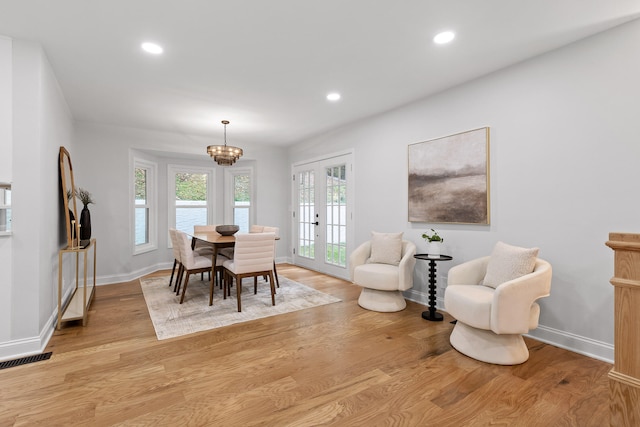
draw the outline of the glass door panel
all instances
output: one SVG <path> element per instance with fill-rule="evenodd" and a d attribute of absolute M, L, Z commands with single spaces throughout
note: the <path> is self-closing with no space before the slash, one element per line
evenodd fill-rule
<path fill-rule="evenodd" d="M 294 167 L 294 191 L 295 199 L 294 226 L 295 234 L 294 262 L 300 266 L 344 278 L 348 278 L 347 262 L 352 230 L 350 223 L 351 204 L 349 175 L 351 160 L 350 154 Z"/>

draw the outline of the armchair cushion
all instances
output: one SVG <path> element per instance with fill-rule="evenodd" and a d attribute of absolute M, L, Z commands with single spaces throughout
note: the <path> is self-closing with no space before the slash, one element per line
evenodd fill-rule
<path fill-rule="evenodd" d="M 487 266 L 487 270 L 482 285 L 496 288 L 503 283 L 520 277 L 530 273 L 534 270 L 539 249 L 537 248 L 525 248 L 509 245 L 502 242 L 497 242 L 489 259 Z"/>
<path fill-rule="evenodd" d="M 399 269 L 397 267 L 382 263 L 370 263 L 368 264 L 363 264 L 356 269 L 355 273 L 354 282 L 361 284 L 366 284 L 366 288 L 389 291 L 399 289 Z"/>
<path fill-rule="evenodd" d="M 380 233 L 372 231 L 371 248 L 371 254 L 368 263 L 378 263 L 394 265 L 398 265 L 402 257 L 402 239 L 403 233 Z"/>

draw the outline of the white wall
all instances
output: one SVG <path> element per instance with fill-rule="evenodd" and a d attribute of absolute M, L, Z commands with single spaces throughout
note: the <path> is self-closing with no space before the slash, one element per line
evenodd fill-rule
<path fill-rule="evenodd" d="M 0 35 L 0 182 L 6 183 L 11 182 L 12 176 L 12 108 L 12 43 L 11 39 Z"/>
<path fill-rule="evenodd" d="M 628 24 L 377 117 L 357 123 L 301 143 L 289 150 L 292 162 L 355 146 L 356 191 L 356 238 L 358 243 L 369 238 L 369 231 L 401 231 L 424 252 L 427 247 L 419 235 L 433 226 L 444 236 L 446 252 L 455 257 L 451 263 L 439 263 L 439 281 L 443 283 L 451 266 L 489 253 L 497 240 L 528 247 L 539 246 L 541 257 L 551 262 L 554 270 L 551 297 L 542 300 L 541 327 L 530 334 L 540 339 L 606 360 L 613 360 L 613 289 L 608 282 L 613 272 L 613 252 L 604 245 L 610 231 L 640 232 L 640 188 L 640 154 L 638 109 L 640 64 L 637 48 L 640 41 L 640 20 Z M 485 126 L 491 127 L 491 226 L 407 223 L 407 145 Z M 409 296 L 426 303 L 426 265 L 416 265 L 416 284 Z"/>
<path fill-rule="evenodd" d="M 12 143 L 12 44 L 11 39 L 0 36 L 0 182 L 8 183 L 12 182 L 12 154 L 13 150 Z M 12 236 L 0 236 L 0 286 L 3 290 L 4 298 L 0 298 L 0 343 L 10 340 L 11 299 L 12 267 L 12 252 L 11 248 Z"/>
<path fill-rule="evenodd" d="M 172 251 L 168 248 L 167 169 L 168 164 L 194 166 L 211 168 L 215 173 L 216 196 L 215 223 L 223 223 L 223 195 L 224 179 L 223 168 L 215 164 L 206 153 L 206 146 L 217 142 L 210 139 L 180 134 L 83 123 L 76 125 L 76 152 L 73 162 L 77 186 L 91 191 L 96 203 L 90 206 L 92 225 L 92 236 L 97 239 L 98 284 L 111 283 L 131 280 L 149 272 L 162 268 L 170 268 L 173 261 Z M 257 189 L 257 223 L 277 226 L 286 232 L 288 223 L 285 215 L 288 200 L 288 170 L 285 149 L 245 145 L 235 142 L 244 148 L 245 155 L 236 165 L 254 167 L 254 176 Z M 130 217 L 130 160 L 134 153 L 158 164 L 158 250 L 133 256 L 130 243 L 131 230 Z M 286 245 L 279 245 L 277 255 L 281 258 L 286 257 Z M 286 233 L 281 240 L 289 241 Z"/>
<path fill-rule="evenodd" d="M 11 279 L 2 282 L 2 294 L 10 301 L 7 314 L 9 328 L 0 330 L 0 359 L 38 352 L 43 349 L 52 331 L 52 319 L 57 307 L 57 251 L 64 244 L 60 230 L 60 194 L 58 178 L 58 153 L 60 144 L 68 146 L 72 138 L 72 120 L 56 79 L 45 55 L 39 45 L 28 42 L 13 40 L 10 66 L 12 75 L 12 95 L 11 114 L 12 126 L 12 194 Z"/>

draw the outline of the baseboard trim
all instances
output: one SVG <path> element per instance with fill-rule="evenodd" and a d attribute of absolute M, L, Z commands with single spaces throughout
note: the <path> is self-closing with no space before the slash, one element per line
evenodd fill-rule
<path fill-rule="evenodd" d="M 54 332 L 53 327 L 54 323 L 52 323 L 54 316 L 51 316 L 38 336 L 16 340 L 9 341 L 0 343 L 0 361 L 4 361 L 41 354 L 44 350 Z"/>
<path fill-rule="evenodd" d="M 170 269 L 173 267 L 173 262 L 163 262 L 124 274 L 109 275 L 96 277 L 97 286 L 111 284 L 113 284 L 131 281 L 141 277 L 159 270 Z"/>
<path fill-rule="evenodd" d="M 111 284 L 113 284 L 131 281 L 139 278 L 145 275 L 161 270 L 172 269 L 173 265 L 173 262 L 163 262 L 134 271 L 129 273 L 123 274 L 100 276 L 96 278 L 97 286 Z M 276 264 L 284 262 L 288 262 L 286 258 L 276 258 Z"/>
<path fill-rule="evenodd" d="M 537 329 L 531 331 L 525 335 L 537 340 L 599 360 L 613 364 L 614 362 L 614 346 L 611 344 L 548 327 L 540 324 Z"/>
<path fill-rule="evenodd" d="M 614 358 L 614 346 L 611 344 L 556 329 L 542 325 L 524 336 L 561 348 L 592 358 L 613 364 Z M 411 301 L 428 306 L 428 294 L 426 293 L 412 289 L 404 292 L 405 298 Z M 443 298 L 436 298 L 436 307 L 443 312 L 444 302 Z"/>

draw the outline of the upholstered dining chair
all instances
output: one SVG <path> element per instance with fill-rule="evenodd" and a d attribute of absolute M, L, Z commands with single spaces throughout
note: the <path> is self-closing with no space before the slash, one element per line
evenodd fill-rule
<path fill-rule="evenodd" d="M 234 278 L 236 282 L 237 304 L 238 312 L 241 312 L 241 303 L 242 279 L 248 277 L 254 277 L 254 294 L 257 294 L 257 281 L 258 277 L 267 275 L 270 280 L 271 295 L 272 305 L 275 305 L 275 284 L 273 274 L 274 250 L 275 233 L 249 233 L 247 234 L 236 234 L 235 239 L 234 259 L 230 260 L 224 261 L 224 285 L 223 294 L 225 299 L 230 293 L 230 287 Z"/>
<path fill-rule="evenodd" d="M 402 233 L 384 233 L 372 232 L 372 239 L 363 243 L 352 252 L 349 259 L 350 277 L 353 283 L 363 288 L 357 303 L 365 309 L 381 312 L 394 312 L 403 310 L 407 305 L 402 292 L 413 287 L 413 273 L 416 261 L 414 257 L 416 250 L 415 244 L 402 238 Z"/>
<path fill-rule="evenodd" d="M 522 335 L 537 327 L 540 313 L 540 307 L 535 300 L 549 295 L 552 276 L 552 267 L 548 262 L 537 257 L 538 248 L 522 248 L 498 242 L 490 255 L 468 261 L 453 267 L 449 270 L 444 299 L 445 310 L 457 320 L 450 337 L 450 343 L 458 351 L 470 357 L 484 362 L 503 365 L 513 365 L 525 362 L 530 356 Z"/>
<path fill-rule="evenodd" d="M 280 288 L 279 287 L 279 280 L 275 261 L 276 245 L 277 240 L 279 237 L 279 227 L 266 226 L 258 225 L 252 225 L 250 228 L 250 233 L 256 233 L 271 232 L 275 234 L 276 238 L 274 242 L 274 259 L 273 270 L 276 283 L 276 287 Z"/>
<path fill-rule="evenodd" d="M 213 249 L 211 245 L 204 242 L 196 239 L 194 249 L 201 253 L 199 255 L 213 254 Z M 217 225 L 194 225 L 194 233 L 205 232 L 210 232 L 217 233 L 216 229 Z"/>
<path fill-rule="evenodd" d="M 180 299 L 180 304 L 183 303 L 188 286 L 189 279 L 192 274 L 210 271 L 212 270 L 212 257 L 199 255 L 198 253 L 191 248 L 191 242 L 187 234 L 176 229 L 176 239 L 180 252 L 181 262 L 183 267 L 178 284 L 177 293 L 180 294 L 180 283 L 182 280 L 182 275 L 186 275 Z M 213 292 L 212 288 L 209 292 Z"/>
<path fill-rule="evenodd" d="M 219 234 L 216 229 L 219 226 L 217 225 L 194 225 L 194 232 L 198 233 L 199 232 L 214 232 L 217 234 Z M 228 248 L 221 248 L 218 250 L 218 254 L 223 256 L 229 259 L 233 259 L 233 248 L 232 247 Z M 211 246 L 206 245 L 206 242 L 201 245 L 206 247 L 211 248 Z"/>
<path fill-rule="evenodd" d="M 177 229 L 171 228 L 169 230 L 170 241 L 171 240 L 174 259 L 172 271 L 170 278 L 169 287 L 170 287 L 173 281 L 174 277 L 174 273 L 176 273 L 176 267 L 178 267 L 177 275 L 175 274 L 176 281 L 174 287 L 174 292 L 176 292 L 178 285 L 178 278 L 181 276 L 182 268 L 179 244 L 177 240 L 176 233 Z"/>

